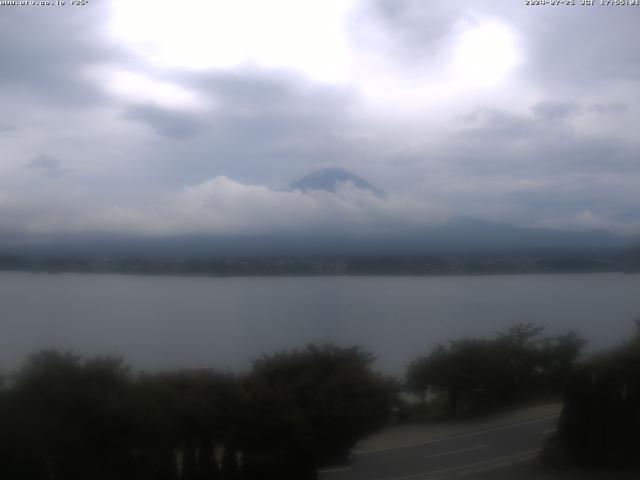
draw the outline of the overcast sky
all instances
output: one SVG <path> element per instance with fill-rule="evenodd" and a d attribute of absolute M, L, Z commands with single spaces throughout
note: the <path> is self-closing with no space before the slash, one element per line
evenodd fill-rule
<path fill-rule="evenodd" d="M 74 6 L 67 0 L 65 6 L 0 6 L 0 234 L 96 232 L 163 234 L 413 227 L 464 215 L 525 225 L 575 229 L 605 228 L 620 233 L 640 233 L 640 28 L 640 6 L 527 6 L 520 0 L 451 1 L 447 0 L 208 0 L 204 1 L 92 0 L 85 6 Z M 387 192 L 383 198 L 345 184 L 334 193 L 286 191 L 288 183 L 327 164 L 347 168 Z"/>

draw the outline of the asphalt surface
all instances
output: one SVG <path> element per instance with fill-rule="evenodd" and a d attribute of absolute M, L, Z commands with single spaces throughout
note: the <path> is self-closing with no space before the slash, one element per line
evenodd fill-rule
<path fill-rule="evenodd" d="M 446 479 L 455 477 L 478 478 L 510 478 L 511 473 L 520 472 L 511 478 L 522 478 L 529 477 L 540 449 L 546 437 L 554 431 L 559 417 L 555 414 L 505 425 L 493 426 L 475 431 L 457 434 L 410 445 L 361 451 L 354 455 L 349 465 L 321 470 L 319 476 L 321 480 L 427 480 Z M 540 478 L 536 473 L 532 478 Z"/>

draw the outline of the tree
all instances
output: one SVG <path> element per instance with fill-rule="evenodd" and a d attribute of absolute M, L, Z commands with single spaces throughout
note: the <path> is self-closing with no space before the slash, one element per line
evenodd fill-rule
<path fill-rule="evenodd" d="M 15 383 L 10 395 L 12 420 L 20 427 L 10 429 L 13 454 L 13 478 L 63 478 L 71 480 L 84 478 L 105 479 L 114 477 L 129 478 L 131 459 L 127 442 L 130 433 L 126 412 L 126 395 L 129 377 L 128 370 L 118 358 L 99 358 L 84 362 L 77 354 L 44 351 L 30 357 L 15 379 Z"/>
<path fill-rule="evenodd" d="M 493 339 L 478 339 L 468 338 L 450 341 L 448 345 L 437 345 L 429 355 L 417 358 L 408 366 L 405 383 L 410 390 L 424 397 L 428 390 L 445 394 L 449 402 L 449 412 L 451 416 L 481 411 L 533 396 L 558 392 L 578 358 L 586 342 L 573 332 L 557 337 L 542 338 L 543 327 L 528 323 L 515 325 L 505 332 L 501 332 Z"/>
<path fill-rule="evenodd" d="M 315 477 L 317 463 L 346 455 L 356 441 L 382 425 L 389 414 L 392 394 L 385 379 L 371 371 L 372 356 L 356 348 L 320 347 L 310 346 L 304 350 L 278 354 L 258 359 L 250 375 L 241 377 L 207 369 L 132 375 L 119 358 L 86 359 L 72 353 L 44 351 L 30 357 L 16 376 L 11 388 L 0 389 L 0 476 L 23 480 L 78 479 L 195 480 L 248 480 L 254 478 L 302 479 Z"/>
<path fill-rule="evenodd" d="M 566 334 L 555 337 L 545 337 L 542 344 L 542 375 L 546 383 L 546 387 L 554 394 L 560 394 L 564 393 L 567 382 L 579 359 L 581 358 L 582 352 L 587 343 L 586 339 L 580 336 L 576 332 L 572 331 Z"/>
<path fill-rule="evenodd" d="M 595 355 L 572 373 L 566 392 L 564 406 L 557 434 L 545 448 L 545 457 L 559 463 L 572 463 L 580 465 L 598 467 L 640 467 L 640 323 L 637 323 L 638 331 L 630 341 L 611 351 Z"/>
<path fill-rule="evenodd" d="M 463 413 L 477 410 L 482 405 L 487 405 L 493 402 L 494 398 L 508 377 L 505 364 L 494 344 L 490 341 L 479 339 L 463 339 L 450 342 L 448 346 L 438 345 L 429 356 L 419 358 L 409 365 L 407 373 L 407 384 L 411 390 L 423 396 L 427 390 L 444 393 L 449 401 L 449 414 L 453 416 Z"/>
<path fill-rule="evenodd" d="M 266 356 L 256 361 L 249 378 L 248 387 L 251 402 L 249 428 L 243 440 L 246 446 L 245 463 L 249 469 L 260 456 L 264 462 L 285 463 L 295 467 L 295 472 L 280 472 L 280 478 L 312 478 L 316 465 L 345 458 L 358 440 L 380 428 L 390 415 L 392 396 L 383 377 L 373 372 L 371 367 L 374 357 L 357 347 L 343 348 L 328 345 L 322 346 L 309 345 L 305 350 Z"/>
<path fill-rule="evenodd" d="M 132 410 L 136 419 L 136 443 L 141 454 L 149 465 L 155 465 L 162 471 L 157 474 L 166 479 L 175 478 L 179 469 L 182 479 L 215 479 L 222 466 L 216 463 L 213 453 L 215 444 L 229 445 L 233 443 L 244 414 L 244 403 L 241 385 L 236 376 L 209 369 L 199 369 L 139 376 L 134 383 L 135 398 L 132 403 Z M 182 460 L 177 464 L 178 457 Z"/>

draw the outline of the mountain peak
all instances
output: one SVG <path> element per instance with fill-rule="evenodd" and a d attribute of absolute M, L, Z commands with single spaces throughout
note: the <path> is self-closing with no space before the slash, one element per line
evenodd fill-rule
<path fill-rule="evenodd" d="M 319 190 L 335 192 L 338 183 L 343 183 L 350 182 L 357 188 L 370 191 L 381 197 L 382 191 L 365 180 L 349 171 L 345 169 L 337 167 L 330 167 L 317 170 L 309 174 L 290 184 L 291 189 L 304 191 L 315 190 Z"/>

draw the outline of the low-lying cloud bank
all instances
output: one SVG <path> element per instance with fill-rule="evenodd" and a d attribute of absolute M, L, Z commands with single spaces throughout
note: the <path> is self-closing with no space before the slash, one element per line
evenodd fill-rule
<path fill-rule="evenodd" d="M 425 201 L 408 195 L 389 195 L 382 198 L 369 191 L 357 188 L 349 182 L 338 184 L 337 192 L 286 190 L 275 190 L 264 186 L 243 184 L 221 175 L 206 182 L 184 188 L 174 193 L 162 192 L 145 195 L 144 202 L 136 205 L 86 204 L 81 197 L 71 195 L 51 203 L 44 197 L 38 202 L 13 199 L 0 196 L 0 230 L 32 234 L 106 233 L 145 235 L 296 233 L 300 232 L 331 233 L 364 233 L 404 228 L 437 222 L 446 218 L 446 213 Z"/>
<path fill-rule="evenodd" d="M 278 189 L 260 185 L 241 183 L 221 175 L 204 182 L 178 189 L 150 189 L 122 197 L 119 202 L 110 197 L 99 197 L 91 189 L 81 188 L 51 187 L 31 196 L 21 195 L 15 191 L 0 191 L 0 240 L 16 235 L 20 238 L 53 235 L 95 234 L 106 235 L 145 236 L 267 234 L 367 234 L 408 230 L 441 223 L 457 216 L 473 216 L 495 221 L 503 221 L 502 212 L 499 208 L 492 217 L 492 209 L 481 204 L 470 210 L 461 209 L 467 202 L 456 205 L 433 192 L 390 193 L 383 196 L 355 186 L 350 182 L 337 183 L 336 191 Z M 571 214 L 551 216 L 528 222 L 512 221 L 516 225 L 572 231 L 604 230 L 623 235 L 637 235 L 640 230 L 640 222 L 633 219 L 616 219 L 588 209 Z M 474 187 L 470 191 L 454 190 L 460 196 L 477 194 Z M 488 201 L 496 201 L 486 195 Z"/>

